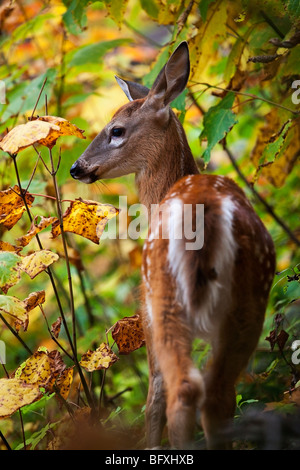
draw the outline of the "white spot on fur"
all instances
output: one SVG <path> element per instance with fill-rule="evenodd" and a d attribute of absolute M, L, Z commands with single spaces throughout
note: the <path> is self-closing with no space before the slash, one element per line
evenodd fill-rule
<path fill-rule="evenodd" d="M 146 317 L 150 326 L 152 323 L 153 315 L 152 311 L 152 307 L 151 296 L 149 291 L 146 292 L 145 300 L 146 312 L 147 316 Z"/>

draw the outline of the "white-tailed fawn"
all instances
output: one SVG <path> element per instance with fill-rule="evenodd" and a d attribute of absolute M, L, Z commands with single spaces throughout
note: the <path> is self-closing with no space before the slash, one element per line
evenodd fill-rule
<path fill-rule="evenodd" d="M 188 45 L 184 41 L 176 49 L 157 77 L 151 89 L 117 77 L 115 78 L 130 101 L 119 109 L 71 168 L 71 176 L 85 183 L 91 183 L 99 179 L 112 178 L 134 173 L 141 203 L 145 205 L 150 217 L 152 205 L 158 205 L 151 219 L 148 237 L 144 244 L 142 270 L 143 319 L 149 367 L 149 386 L 146 410 L 146 431 L 148 449 L 160 446 L 164 427 L 167 422 L 170 447 L 181 449 L 193 448 L 196 419 L 199 413 L 208 448 L 231 448 L 224 431 L 233 418 L 236 404 L 235 384 L 257 346 L 261 331 L 275 268 L 275 252 L 272 239 L 243 192 L 232 180 L 226 177 L 199 173 L 182 126 L 169 104 L 186 88 L 190 70 Z M 202 373 L 196 368 L 191 357 L 194 338 L 200 338 L 211 344 L 211 358 Z"/>

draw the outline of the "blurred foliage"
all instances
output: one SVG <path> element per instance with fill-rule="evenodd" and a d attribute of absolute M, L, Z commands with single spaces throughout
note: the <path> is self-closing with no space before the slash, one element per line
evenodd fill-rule
<path fill-rule="evenodd" d="M 138 202 L 133 176 L 87 185 L 72 180 L 69 175 L 70 167 L 126 98 L 114 80 L 115 74 L 150 86 L 176 45 L 183 40 L 188 40 L 191 53 L 191 73 L 188 89 L 172 104 L 184 126 L 195 159 L 203 171 L 231 176 L 242 186 L 273 237 L 277 254 L 277 268 L 263 331 L 257 351 L 238 386 L 237 421 L 250 406 L 266 411 L 278 410 L 289 415 L 299 406 L 299 365 L 292 363 L 292 342 L 300 338 L 299 205 L 300 201 L 299 178 L 299 96 L 300 75 L 299 2 L 294 0 L 202 0 L 198 1 L 132 0 L 91 1 L 87 0 L 4 0 L 0 6 L 0 85 L 6 92 L 6 101 L 0 105 L 0 134 L 4 137 L 14 126 L 26 123 L 31 116 L 42 86 L 47 78 L 34 115 L 51 115 L 63 117 L 85 131 L 86 140 L 80 140 L 75 136 L 63 136 L 52 152 L 56 163 L 61 155 L 57 179 L 62 200 L 80 198 L 118 206 L 119 196 L 127 196 L 128 205 Z M 67 233 L 76 312 L 78 356 L 106 341 L 106 333 L 118 320 L 135 315 L 139 308 L 139 290 L 142 240 L 103 239 L 98 246 L 79 236 Z M 100 417 L 107 431 L 102 439 L 77 440 L 78 446 L 99 445 L 103 448 L 144 447 L 144 407 L 147 390 L 147 371 L 146 350 L 142 348 L 123 356 L 108 369 L 85 373 L 93 398 L 100 402 Z M 75 374 L 70 395 L 64 406 L 50 394 L 0 422 L 0 431 L 12 448 L 22 448 L 24 438 L 28 448 L 51 449 L 65 445 L 63 436 L 73 437 L 75 416 L 78 429 L 88 429 L 87 403 L 80 386 L 79 376 Z M 52 286 L 46 273 L 42 273 L 31 281 L 21 273 L 21 282 L 9 288 L 9 295 L 24 299 L 33 292 L 45 291 L 44 315 L 37 307 L 30 312 L 28 329 L 15 336 L 4 322 L 0 324 L 0 338 L 6 343 L 6 363 L 0 378 L 10 375 L 38 348 L 57 349 L 47 327 L 57 321 L 59 314 Z M 33 216 L 56 216 L 53 180 L 40 160 L 36 167 L 37 155 L 30 146 L 18 155 L 17 161 L 22 187 L 37 195 L 31 209 Z M 39 234 L 44 248 L 59 253 L 60 259 L 53 267 L 53 275 L 67 320 L 71 327 L 69 284 L 61 237 L 52 241 L 47 230 Z M 1 190 L 18 184 L 12 157 L 1 151 L 0 160 Z M 0 225 L 2 241 L 13 244 L 30 229 L 30 221 L 25 214 L 9 232 Z M 209 355 L 209 347 L 200 341 L 195 341 L 194 356 L 198 366 L 204 365 Z M 68 350 L 68 339 L 63 328 L 59 336 L 60 344 Z M 44 162 L 50 164 L 47 148 L 39 148 Z M 39 247 L 34 239 L 24 252 L 29 254 Z M 278 339 L 282 330 L 288 334 L 282 344 Z M 66 354 L 63 359 L 69 368 L 74 364 Z M 64 211 L 69 202 L 62 202 Z M 0 449 L 6 448 L 0 439 Z"/>

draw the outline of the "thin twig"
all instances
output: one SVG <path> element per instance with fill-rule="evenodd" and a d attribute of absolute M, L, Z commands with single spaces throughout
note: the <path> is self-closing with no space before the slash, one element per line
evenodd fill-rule
<path fill-rule="evenodd" d="M 40 159 L 40 155 L 39 155 L 35 164 L 35 166 L 31 175 L 27 186 L 25 192 L 27 193 L 34 176 L 38 165 L 38 163 Z"/>
<path fill-rule="evenodd" d="M 34 114 L 35 111 L 39 101 L 41 95 L 47 81 L 47 77 L 45 77 L 45 78 L 42 85 L 41 89 L 38 96 L 34 107 L 30 118 L 30 121 L 32 121 Z"/>
<path fill-rule="evenodd" d="M 75 307 L 74 309 L 74 297 L 71 274 L 69 257 L 68 252 L 65 234 L 63 226 L 63 216 L 62 212 L 60 196 L 57 181 L 56 174 L 58 170 L 58 167 L 54 168 L 54 162 L 51 148 L 49 149 L 49 153 L 51 165 L 51 174 L 54 186 L 56 199 L 57 208 L 57 212 L 60 225 L 63 245 L 66 262 L 67 271 L 69 287 L 70 305 L 73 329 L 73 342 L 71 339 L 69 332 L 68 333 L 68 337 L 70 345 L 72 349 L 73 355 L 73 359 L 77 369 L 90 407 L 92 411 L 93 416 L 96 417 L 97 412 L 95 406 L 93 398 L 90 392 L 82 370 L 77 357 L 76 332 Z"/>
<path fill-rule="evenodd" d="M 54 279 L 50 266 L 45 271 L 49 276 L 54 292 L 60 313 L 71 348 L 72 350 L 72 342 L 71 338 L 65 317 L 60 299 Z M 32 223 L 33 219 L 29 208 L 27 204 L 26 197 L 22 190 L 20 178 L 17 164 L 16 159 L 16 155 L 12 156 L 14 164 L 15 171 L 20 191 L 20 196 L 22 197 L 28 216 L 31 223 Z M 38 234 L 35 235 L 40 250 L 44 250 Z"/>
<path fill-rule="evenodd" d="M 51 172 L 55 193 L 57 210 L 61 233 L 66 264 L 68 281 L 69 286 L 70 302 L 70 307 L 73 329 L 73 339 L 74 355 L 77 356 L 76 331 L 75 312 L 74 301 L 74 297 L 72 281 L 70 265 L 67 244 L 63 224 L 63 215 L 60 198 L 59 190 L 57 182 L 56 174 L 58 170 L 58 167 L 54 168 L 54 163 L 52 151 L 49 147 L 49 153 L 52 171 Z"/>
<path fill-rule="evenodd" d="M 225 139 L 223 141 L 223 147 L 231 162 L 239 176 L 259 201 L 263 204 L 267 211 L 282 228 L 288 235 L 291 240 L 298 246 L 300 246 L 300 242 L 298 239 L 290 229 L 285 223 L 274 211 L 274 210 L 256 190 L 247 179 L 242 172 L 239 167 L 233 155 L 227 146 Z"/>
<path fill-rule="evenodd" d="M 202 85 L 207 87 L 207 89 L 212 88 L 217 89 L 228 92 L 231 92 L 235 94 L 252 98 L 255 100 L 259 100 L 267 103 L 271 105 L 285 110 L 292 113 L 293 114 L 298 115 L 300 112 L 299 110 L 293 110 L 287 107 L 280 104 L 267 99 L 250 93 L 242 92 L 214 85 L 211 85 L 205 82 L 194 82 L 194 85 L 199 84 L 197 85 Z"/>
<path fill-rule="evenodd" d="M 47 326 L 48 331 L 52 339 L 64 353 L 67 357 L 69 357 L 73 362 L 73 358 L 59 342 L 56 337 L 55 337 L 51 331 L 46 315 L 42 306 L 43 305 L 39 305 L 39 307 L 44 318 Z"/>
<path fill-rule="evenodd" d="M 2 440 L 8 451 L 9 450 L 11 451 L 12 449 L 8 442 L 2 433 L 0 429 L 0 437 Z"/>
<path fill-rule="evenodd" d="M 19 409 L 19 413 L 21 425 L 22 433 L 23 440 L 24 450 L 28 450 L 26 448 L 26 440 L 25 436 L 24 425 L 23 420 L 22 413 L 21 409 Z"/>
<path fill-rule="evenodd" d="M 2 321 L 11 332 L 18 340 L 30 355 L 34 354 L 24 341 L 19 335 L 11 326 L 2 315 L 3 314 L 0 314 L 0 318 Z"/>

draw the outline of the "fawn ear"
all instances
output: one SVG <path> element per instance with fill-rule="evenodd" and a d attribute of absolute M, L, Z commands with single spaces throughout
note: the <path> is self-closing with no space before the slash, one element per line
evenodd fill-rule
<path fill-rule="evenodd" d="M 190 72 L 190 66 L 188 44 L 184 40 L 176 49 L 171 56 L 166 64 L 158 75 L 149 93 L 146 101 L 160 108 L 160 109 L 165 107 L 171 103 L 185 88 L 187 84 Z"/>
<path fill-rule="evenodd" d="M 124 80 L 117 76 L 115 76 L 115 78 L 118 84 L 121 88 L 127 97 L 129 101 L 134 101 L 132 100 L 143 98 L 148 95 L 149 91 L 150 90 L 146 87 L 140 84 L 125 80 Z"/>

